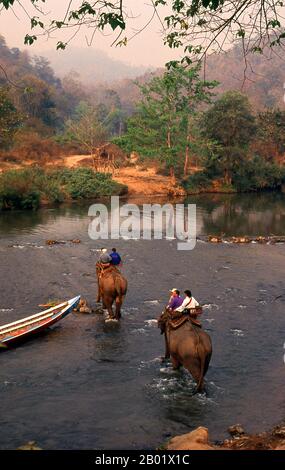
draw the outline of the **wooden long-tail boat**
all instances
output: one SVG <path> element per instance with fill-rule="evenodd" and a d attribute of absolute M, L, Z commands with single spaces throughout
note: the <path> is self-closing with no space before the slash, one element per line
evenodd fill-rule
<path fill-rule="evenodd" d="M 36 314 L 11 323 L 0 326 L 0 345 L 5 346 L 25 338 L 26 337 L 39 332 L 52 325 L 69 314 L 77 305 L 80 299 L 80 295 L 67 301 Z"/>

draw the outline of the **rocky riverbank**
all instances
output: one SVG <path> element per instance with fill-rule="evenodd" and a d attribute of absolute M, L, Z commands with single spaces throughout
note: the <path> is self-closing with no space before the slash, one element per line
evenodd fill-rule
<path fill-rule="evenodd" d="M 211 443 L 209 439 L 209 433 L 207 427 L 200 427 L 189 433 L 174 437 L 164 447 L 165 450 L 285 450 L 285 425 L 282 424 L 275 427 L 270 431 L 257 434 L 247 434 L 240 425 L 236 425 L 229 428 L 228 431 L 231 436 L 231 438 L 219 443 Z"/>

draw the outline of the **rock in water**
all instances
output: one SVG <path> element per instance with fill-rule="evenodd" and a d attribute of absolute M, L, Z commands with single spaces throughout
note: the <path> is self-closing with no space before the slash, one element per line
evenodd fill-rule
<path fill-rule="evenodd" d="M 228 428 L 228 431 L 231 436 L 236 437 L 244 436 L 245 435 L 245 431 L 244 430 L 240 424 L 236 424 Z"/>
<path fill-rule="evenodd" d="M 30 441 L 28 442 L 27 443 L 22 445 L 21 447 L 17 448 L 17 450 L 29 450 L 27 451 L 36 450 L 43 450 L 39 447 L 38 446 L 35 441 Z"/>
<path fill-rule="evenodd" d="M 81 299 L 76 309 L 73 310 L 76 312 L 87 314 L 91 314 L 92 313 L 92 309 L 87 305 L 87 301 L 83 299 Z"/>
<path fill-rule="evenodd" d="M 118 323 L 119 321 L 119 320 L 115 318 L 111 318 L 109 317 L 105 319 L 105 323 L 111 323 L 109 322 L 113 323 L 111 322 L 115 323 Z"/>
<path fill-rule="evenodd" d="M 272 432 L 272 435 L 280 438 L 284 438 L 285 440 L 285 425 L 282 425 L 275 427 Z"/>
<path fill-rule="evenodd" d="M 215 450 L 209 443 L 209 438 L 208 429 L 204 427 L 199 427 L 191 432 L 183 435 L 172 438 L 168 443 L 166 449 L 169 450 Z"/>

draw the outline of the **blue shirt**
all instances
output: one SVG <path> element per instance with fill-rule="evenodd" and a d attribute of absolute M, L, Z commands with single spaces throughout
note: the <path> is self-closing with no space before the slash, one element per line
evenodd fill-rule
<path fill-rule="evenodd" d="M 110 252 L 110 256 L 112 259 L 111 264 L 115 265 L 119 265 L 121 263 L 121 259 L 120 255 L 116 252 L 112 252 L 111 254 Z"/>
<path fill-rule="evenodd" d="M 183 298 L 179 296 L 175 296 L 177 297 L 172 297 L 171 301 L 170 302 L 168 307 L 174 310 L 182 305 L 183 301 Z"/>

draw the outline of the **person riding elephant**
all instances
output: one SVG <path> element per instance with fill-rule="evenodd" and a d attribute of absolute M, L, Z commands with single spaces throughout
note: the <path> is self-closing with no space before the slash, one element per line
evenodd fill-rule
<path fill-rule="evenodd" d="M 112 250 L 110 254 L 109 255 L 111 258 L 111 264 L 118 267 L 122 265 L 122 260 L 120 255 L 117 251 L 116 248 L 112 248 Z"/>
<path fill-rule="evenodd" d="M 183 301 L 182 297 L 180 295 L 180 291 L 176 288 L 174 288 L 170 290 L 171 294 L 171 296 L 169 300 L 169 302 L 166 308 L 172 311 L 176 310 L 176 309 L 182 305 Z"/>
<path fill-rule="evenodd" d="M 190 290 L 186 290 L 184 291 L 185 297 L 181 305 L 175 309 L 174 314 L 177 316 L 185 314 L 190 316 L 192 322 L 198 326 L 201 326 L 201 324 L 197 319 L 198 314 L 202 314 L 202 308 L 198 302 L 192 295 L 191 291 Z M 200 309 L 196 308 L 200 306 Z"/>
<path fill-rule="evenodd" d="M 103 249 L 96 265 L 97 282 L 98 286 L 97 303 L 102 299 L 103 307 L 108 310 L 109 318 L 118 320 L 121 316 L 121 306 L 127 291 L 127 280 L 121 273 L 117 267 L 112 264 L 112 258 L 108 255 L 107 250 Z M 114 315 L 112 307 L 114 301 L 116 306 L 115 315 Z"/>

